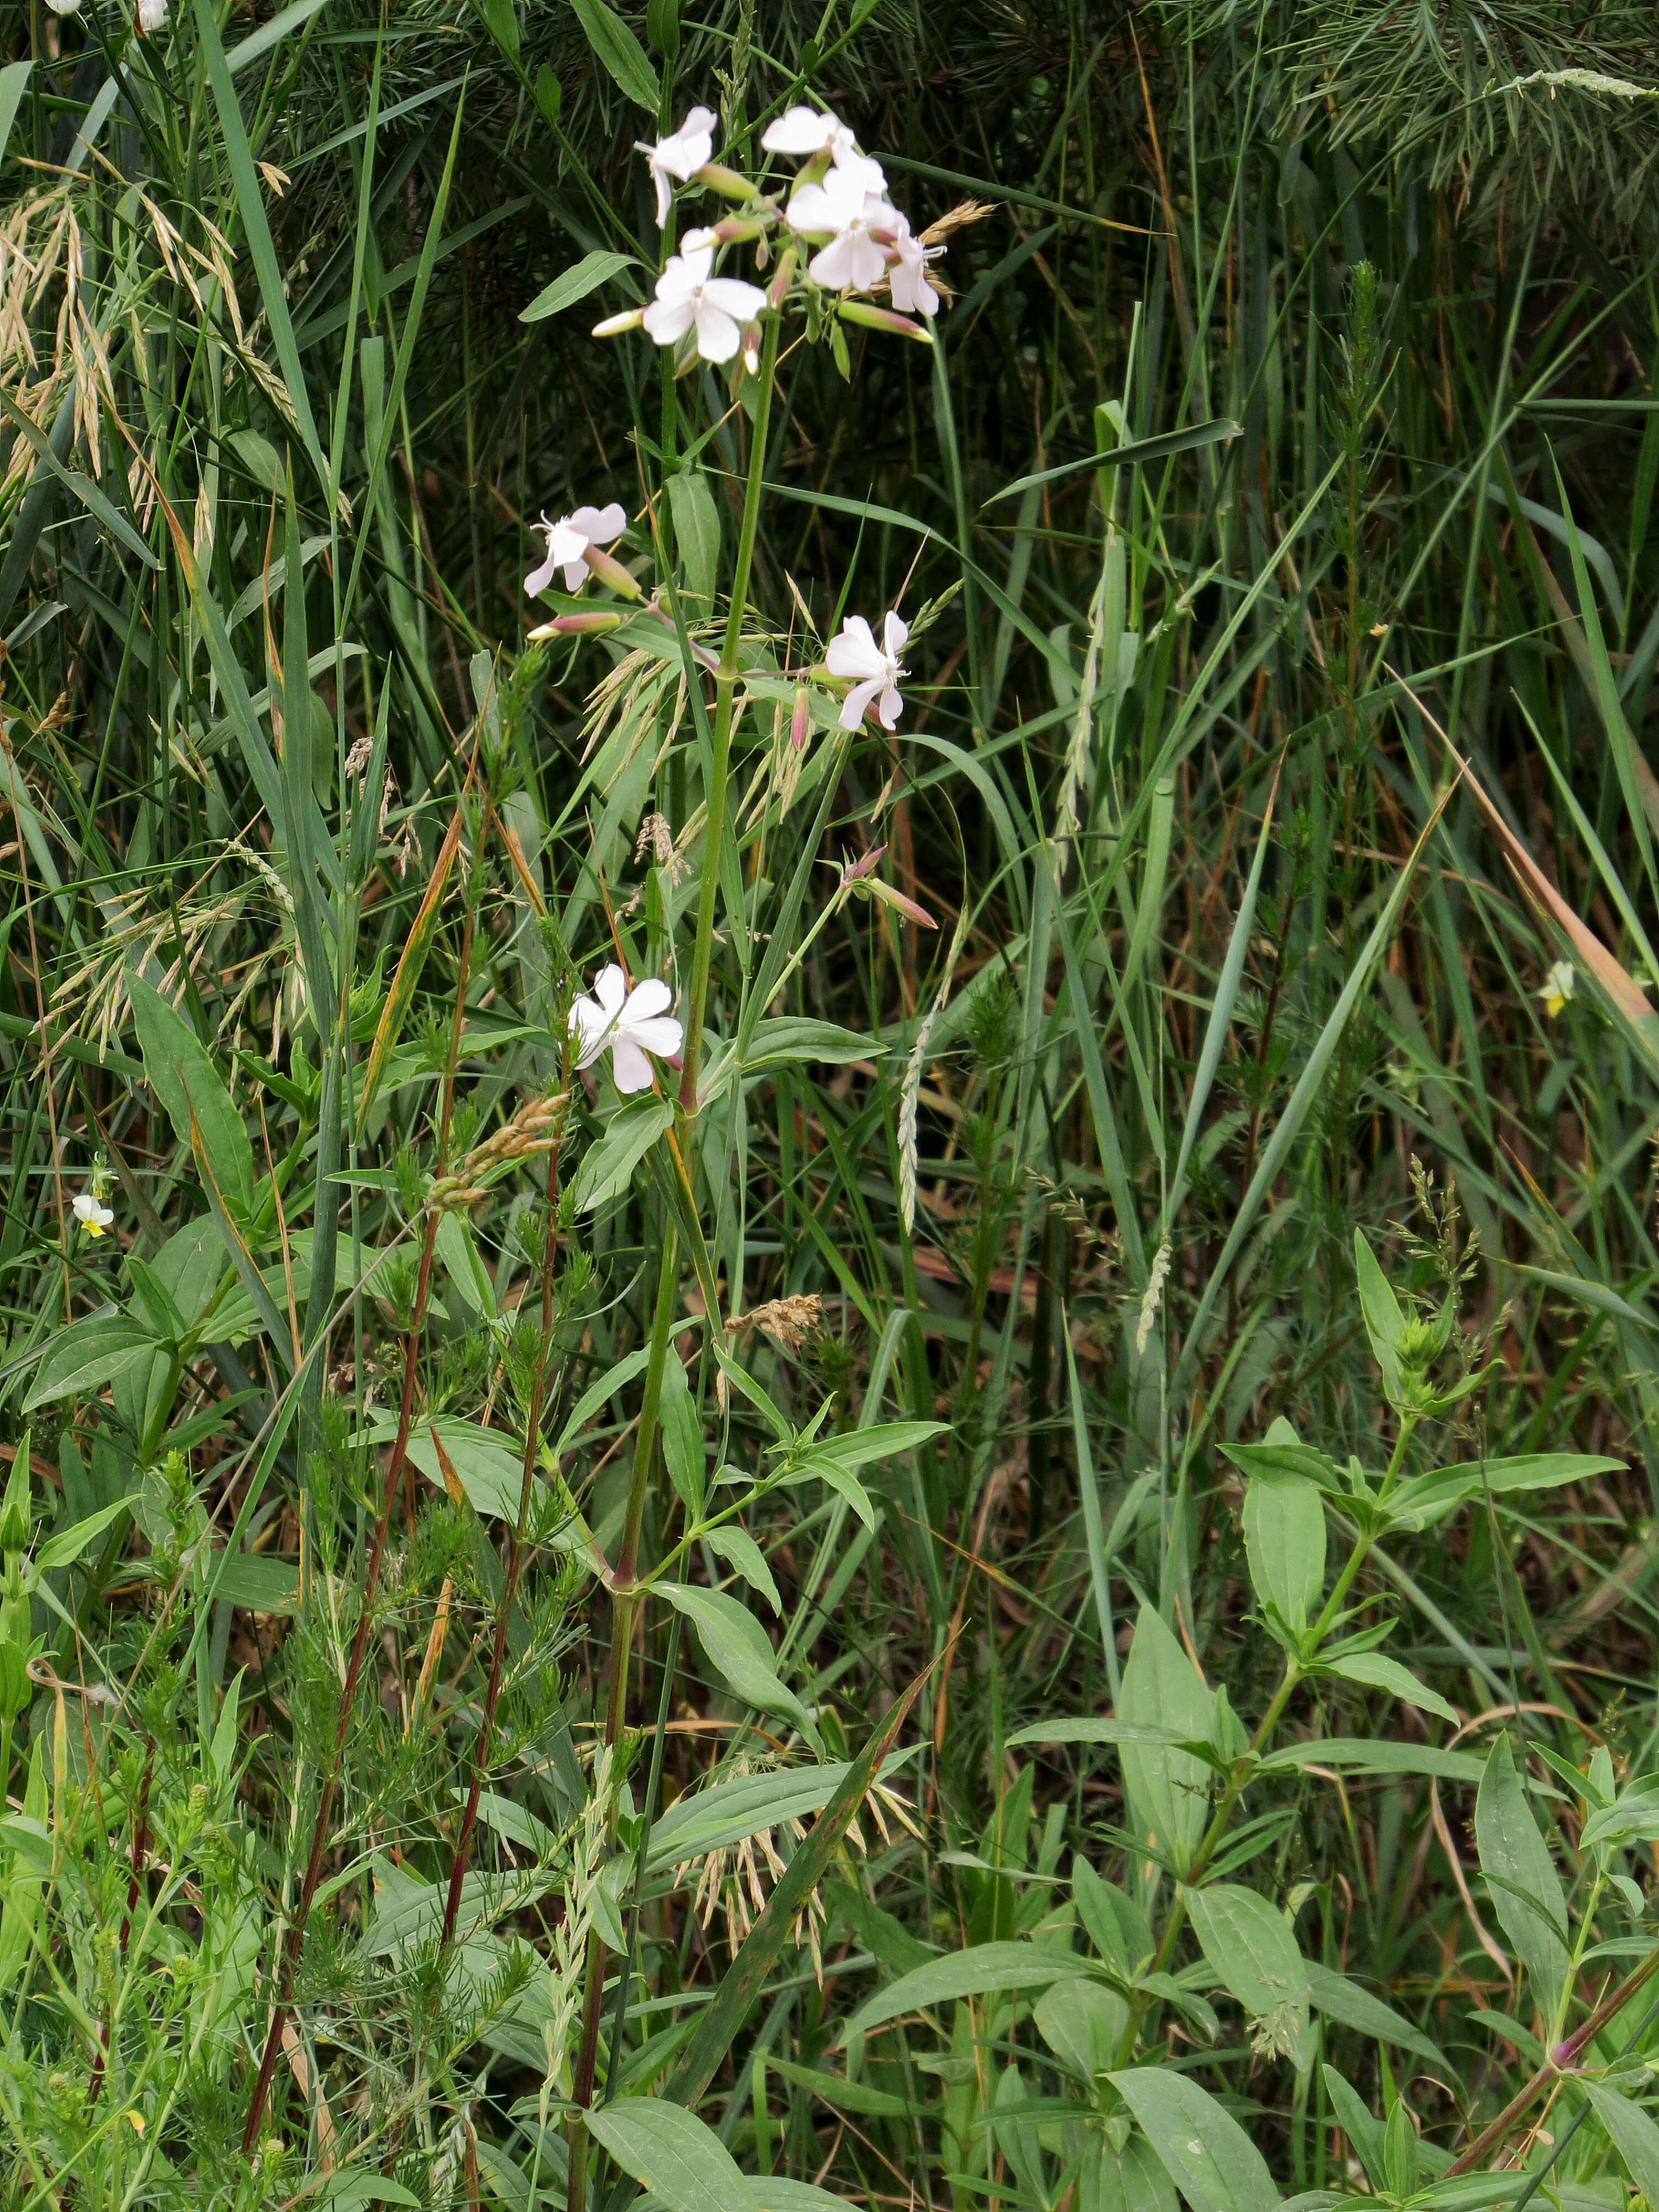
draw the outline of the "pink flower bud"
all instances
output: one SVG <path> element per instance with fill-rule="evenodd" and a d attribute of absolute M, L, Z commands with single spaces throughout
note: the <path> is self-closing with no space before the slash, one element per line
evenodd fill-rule
<path fill-rule="evenodd" d="M 744 365 L 750 375 L 757 374 L 759 369 L 761 334 L 758 324 L 752 320 L 744 326 L 741 343 Z"/>
<path fill-rule="evenodd" d="M 933 342 L 931 329 L 896 311 L 861 301 L 848 300 L 841 302 L 838 312 L 842 320 L 911 338 L 929 344 Z"/>
<path fill-rule="evenodd" d="M 636 600 L 642 597 L 641 588 L 636 580 L 625 567 L 611 555 L 590 542 L 584 550 L 583 557 L 592 573 L 625 598 Z"/>
<path fill-rule="evenodd" d="M 577 611 L 557 617 L 528 632 L 529 641 L 538 641 L 556 636 L 603 633 L 618 629 L 630 617 L 619 611 L 594 609 Z"/>
<path fill-rule="evenodd" d="M 848 884 L 869 878 L 878 864 L 886 848 L 883 846 L 872 848 L 854 863 L 842 867 L 842 884 Z"/>
<path fill-rule="evenodd" d="M 793 750 L 799 753 L 805 746 L 809 734 L 811 719 L 810 708 L 811 694 L 806 685 L 801 684 L 797 687 L 793 707 L 790 726 L 790 743 Z"/>
<path fill-rule="evenodd" d="M 738 201 L 746 201 L 753 196 L 754 187 L 747 179 L 721 163 L 711 161 L 704 164 L 694 173 L 691 180 L 714 191 L 724 197 Z"/>
<path fill-rule="evenodd" d="M 938 928 L 936 921 L 924 908 L 885 881 L 875 879 L 869 882 L 866 887 L 869 894 L 916 925 L 931 930 Z"/>
<path fill-rule="evenodd" d="M 641 327 L 643 321 L 643 309 L 637 308 L 613 315 L 593 325 L 591 334 L 596 337 L 607 337 L 622 334 Z"/>
<path fill-rule="evenodd" d="M 768 292 L 769 305 L 775 310 L 781 307 L 787 295 L 795 270 L 798 258 L 794 246 L 785 246 L 780 256 L 777 268 Z"/>

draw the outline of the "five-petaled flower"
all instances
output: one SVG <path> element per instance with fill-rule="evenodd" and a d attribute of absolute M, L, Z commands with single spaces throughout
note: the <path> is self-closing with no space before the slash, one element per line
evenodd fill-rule
<path fill-rule="evenodd" d="M 766 295 L 759 288 L 738 279 L 712 276 L 714 247 L 707 243 L 692 251 L 671 257 L 657 283 L 654 301 L 644 312 L 644 325 L 659 345 L 673 345 L 695 326 L 698 355 L 705 361 L 716 365 L 728 362 L 738 349 L 741 325 L 756 319 L 766 304 Z"/>
<path fill-rule="evenodd" d="M 830 675 L 856 679 L 843 702 L 839 719 L 842 726 L 850 731 L 858 727 L 873 699 L 883 726 L 891 732 L 904 704 L 896 685 L 906 672 L 898 659 L 908 638 L 908 626 L 895 611 L 884 617 L 883 643 L 878 646 L 865 617 L 855 616 L 847 619 L 840 634 L 829 643 L 825 661 Z"/>
<path fill-rule="evenodd" d="M 590 546 L 604 548 L 617 538 L 626 525 L 626 513 L 621 503 L 612 502 L 602 509 L 586 505 L 550 524 L 544 515 L 536 527 L 545 533 L 547 543 L 544 561 L 525 577 L 525 591 L 534 597 L 548 587 L 556 568 L 562 568 L 567 591 L 575 593 L 590 571 L 584 556 Z"/>
<path fill-rule="evenodd" d="M 635 149 L 646 156 L 656 194 L 657 222 L 660 229 L 665 223 L 671 203 L 672 187 L 671 179 L 684 182 L 712 159 L 714 113 L 704 106 L 694 106 L 677 131 L 651 144 L 635 141 Z"/>
<path fill-rule="evenodd" d="M 912 233 L 908 217 L 899 212 L 895 228 L 895 248 L 897 258 L 890 270 L 890 296 L 895 308 L 931 318 L 937 313 L 940 296 L 927 276 L 927 262 L 944 248 L 927 246 Z"/>
<path fill-rule="evenodd" d="M 865 192 L 879 194 L 885 191 L 885 176 L 879 161 L 859 150 L 853 134 L 832 112 L 797 106 L 769 125 L 761 141 L 765 150 L 807 158 L 829 153 L 837 172 L 857 178 Z"/>
<path fill-rule="evenodd" d="M 822 183 L 805 184 L 794 193 L 786 211 L 791 228 L 807 235 L 829 235 L 830 241 L 811 258 L 808 270 L 814 282 L 830 290 L 868 290 L 887 273 L 887 251 L 871 234 L 873 229 L 896 234 L 900 219 L 896 210 L 878 193 L 867 191 L 861 179 L 853 170 L 832 169 Z"/>
<path fill-rule="evenodd" d="M 72 1209 L 76 1218 L 90 1237 L 100 1237 L 114 1220 L 113 1212 L 103 1205 L 95 1188 L 76 1194 L 72 1202 Z"/>
<path fill-rule="evenodd" d="M 569 1007 L 569 1028 L 577 1047 L 576 1067 L 588 1067 L 607 1049 L 611 1052 L 613 1079 L 618 1092 L 626 1096 L 649 1089 L 653 1079 L 648 1054 L 665 1058 L 679 1053 L 684 1041 L 683 1024 L 666 1012 L 673 1001 L 670 986 L 659 978 L 645 978 L 629 992 L 622 967 L 610 963 L 595 976 L 593 998 L 577 997 Z"/>

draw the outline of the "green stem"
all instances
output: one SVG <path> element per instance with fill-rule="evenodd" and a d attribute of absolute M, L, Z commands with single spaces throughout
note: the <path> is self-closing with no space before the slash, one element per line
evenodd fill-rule
<path fill-rule="evenodd" d="M 1304 1662 L 1292 1656 L 1278 1687 L 1251 1740 L 1248 1754 L 1236 1764 L 1184 1879 L 1175 1893 L 1169 1917 L 1152 1965 L 1154 1973 L 1166 1970 L 1185 1917 L 1187 1893 L 1199 1884 L 1223 1841 L 1230 1818 L 1253 1772 L 1256 1759 L 1306 1671 Z M 1309 1637 L 1310 1648 L 1316 1648 L 1336 1619 L 1375 1540 L 1371 1533 L 1361 1532 Z M 1379 1503 L 1387 1499 L 1395 1484 L 1419 1417 L 1407 1414 L 1404 1419 L 1378 1493 Z M 1125 2065 L 1132 2055 L 1146 2007 L 1130 2020 L 1117 2063 Z"/>
<path fill-rule="evenodd" d="M 775 313 L 766 319 L 742 523 L 724 646 L 716 676 L 716 694 L 702 875 L 688 1009 L 679 1108 L 687 1119 L 696 1115 L 698 1070 L 711 959 L 715 903 L 723 842 L 733 702 L 744 609 L 757 531 L 781 323 Z"/>
<path fill-rule="evenodd" d="M 639 1590 L 636 1583 L 638 1550 L 678 1284 L 678 1237 L 672 1217 L 665 1230 L 650 1346 L 623 1528 L 617 1564 L 611 1576 L 612 1614 L 605 1742 L 613 1749 L 619 1740 L 625 1709 L 628 1662 Z M 605 1947 L 597 1930 L 589 1936 L 586 1957 L 582 2035 L 572 2084 L 572 2110 L 568 2122 L 568 2212 L 586 2212 L 586 2109 L 592 2100 L 604 1990 Z M 615 1842 L 621 1771 L 613 1765 L 613 1779 L 607 1811 L 607 1839 Z"/>

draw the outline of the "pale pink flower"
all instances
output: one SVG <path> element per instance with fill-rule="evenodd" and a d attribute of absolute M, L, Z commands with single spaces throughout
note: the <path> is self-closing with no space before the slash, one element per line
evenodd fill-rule
<path fill-rule="evenodd" d="M 825 661 L 830 675 L 855 680 L 842 705 L 839 718 L 841 726 L 850 731 L 858 727 L 872 700 L 877 701 L 878 717 L 889 732 L 893 730 L 904 705 L 896 685 L 906 672 L 898 659 L 908 640 L 908 626 L 895 611 L 884 617 L 883 643 L 878 646 L 865 617 L 855 616 L 847 619 L 840 634 L 829 644 Z"/>
<path fill-rule="evenodd" d="M 828 290 L 868 290 L 887 273 L 887 251 L 869 234 L 873 228 L 896 233 L 899 219 L 896 211 L 878 194 L 866 191 L 860 179 L 850 171 L 832 169 L 822 183 L 809 183 L 794 192 L 787 210 L 787 221 L 794 231 L 811 236 L 829 235 L 829 242 L 812 257 L 808 268 L 812 280 Z"/>
<path fill-rule="evenodd" d="M 927 262 L 945 249 L 927 246 L 913 234 L 908 217 L 902 213 L 897 216 L 895 240 L 897 258 L 890 271 L 890 295 L 895 308 L 933 319 L 940 303 L 939 293 L 927 278 Z"/>
<path fill-rule="evenodd" d="M 537 527 L 545 533 L 547 542 L 545 559 L 524 579 L 526 593 L 534 597 L 547 588 L 556 568 L 562 568 L 567 592 L 576 592 L 590 571 L 583 556 L 589 546 L 605 547 L 617 538 L 626 525 L 626 512 L 620 503 L 613 502 L 602 509 L 586 505 L 550 524 L 544 515 Z"/>
<path fill-rule="evenodd" d="M 854 135 L 832 112 L 798 106 L 790 109 L 768 127 L 761 143 L 769 151 L 806 158 L 829 152 L 836 171 L 856 176 L 865 192 L 883 193 L 886 180 L 879 161 L 859 151 Z"/>
<path fill-rule="evenodd" d="M 660 978 L 645 978 L 630 993 L 622 967 L 610 963 L 595 976 L 593 998 L 578 997 L 571 1005 L 568 1023 L 577 1044 L 576 1067 L 588 1067 L 608 1048 L 617 1091 L 626 1096 L 649 1089 L 653 1079 L 648 1054 L 665 1058 L 679 1053 L 684 1041 L 684 1024 L 666 1012 L 673 1001 L 670 986 Z"/>
<path fill-rule="evenodd" d="M 720 365 L 730 360 L 738 349 L 741 325 L 757 317 L 767 303 L 765 292 L 738 279 L 713 277 L 714 247 L 705 244 L 686 253 L 672 255 L 658 281 L 654 301 L 644 310 L 644 327 L 659 345 L 672 345 L 695 326 L 698 355 L 706 362 Z"/>
<path fill-rule="evenodd" d="M 666 222 L 672 198 L 672 179 L 684 183 L 712 159 L 714 113 L 705 106 L 694 106 L 677 131 L 651 144 L 636 141 L 635 149 L 645 155 L 655 191 L 658 226 L 660 229 Z"/>

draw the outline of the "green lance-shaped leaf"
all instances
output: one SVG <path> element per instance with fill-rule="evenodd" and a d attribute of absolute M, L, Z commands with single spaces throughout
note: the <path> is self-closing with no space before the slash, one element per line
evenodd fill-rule
<path fill-rule="evenodd" d="M 1257 1892 L 1234 1884 L 1214 1884 L 1190 1892 L 1188 1899 L 1188 1913 L 1206 1960 L 1221 1983 L 1261 2027 L 1267 2041 L 1304 2067 L 1309 2063 L 1309 1982 L 1306 1966 L 1285 1917 Z"/>
<path fill-rule="evenodd" d="M 928 1962 L 903 1975 L 867 1999 L 840 2029 L 836 2040 L 839 2045 L 911 2012 L 964 1999 L 1026 1990 L 1035 1995 L 1063 1979 L 1095 1978 L 1097 1971 L 1089 1961 L 1074 1954 L 1023 1941 L 987 1942 Z"/>
<path fill-rule="evenodd" d="M 1354 1238 L 1357 1283 L 1363 1316 L 1373 1353 L 1382 1376 L 1385 1392 L 1392 1401 L 1399 1396 L 1401 1389 L 1399 1348 L 1406 1319 L 1395 1296 L 1363 1233 L 1356 1230 Z"/>
<path fill-rule="evenodd" d="M 1326 1533 L 1322 1494 L 1316 1485 L 1300 1474 L 1257 1474 L 1247 1484 L 1243 1517 L 1247 1559 L 1252 1586 L 1262 1605 L 1273 1605 L 1286 1625 L 1294 1631 L 1304 1631 L 1318 1613 L 1323 1594 L 1326 1559 Z"/>
<path fill-rule="evenodd" d="M 1588 2079 L 1581 2084 L 1597 2117 L 1625 2162 L 1633 2182 L 1650 2206 L 1659 2203 L 1659 2127 L 1651 2116 L 1616 2090 Z"/>
<path fill-rule="evenodd" d="M 1460 1717 L 1448 1702 L 1418 1680 L 1402 1662 L 1374 1650 L 1336 1656 L 1328 1662 L 1333 1674 L 1360 1685 L 1378 1688 L 1419 1710 L 1431 1712 L 1457 1726 Z"/>
<path fill-rule="evenodd" d="M 252 1146 L 242 1119 L 193 1028 L 143 977 L 134 973 L 129 976 L 129 989 L 146 1076 L 167 1114 L 178 1139 L 188 1149 L 191 1145 L 191 1117 L 212 1159 L 217 1188 L 247 1212 L 253 1201 L 253 1165 Z"/>
<path fill-rule="evenodd" d="M 572 7 L 596 57 L 629 100 L 654 113 L 659 106 L 660 92 L 656 73 L 636 38 L 604 0 L 572 0 Z"/>
<path fill-rule="evenodd" d="M 1180 1741 L 1200 1741 L 1208 1739 L 1212 1722 L 1212 1702 L 1190 1659 L 1154 1607 L 1144 1607 L 1139 1617 L 1118 1701 L 1118 1718 L 1134 1726 L 1173 1729 Z M 1137 1832 L 1153 1849 L 1184 1869 L 1203 1834 L 1207 1817 L 1210 1769 L 1193 1753 L 1133 1742 L 1121 1746 L 1121 1769 Z"/>
<path fill-rule="evenodd" d="M 125 1314 L 103 1314 L 80 1317 L 50 1338 L 34 1382 L 24 1402 L 24 1413 L 71 1395 L 82 1395 L 96 1390 L 160 1349 L 151 1332 Z"/>
<path fill-rule="evenodd" d="M 810 1714 L 775 1672 L 775 1656 L 765 1632 L 745 1606 L 723 1593 L 690 1586 L 657 1583 L 653 1591 L 693 1622 L 710 1665 L 738 1698 L 747 1705 L 790 1719 L 821 1756 L 822 1743 Z"/>
<path fill-rule="evenodd" d="M 712 2129 L 690 2112 L 659 2097 L 623 2098 L 586 2115 L 590 2130 L 622 2169 L 642 2185 L 670 2212 L 730 2212 L 745 2199 L 743 2173 Z"/>
<path fill-rule="evenodd" d="M 1493 1743 L 1477 1796 L 1475 1813 L 1476 1842 L 1482 1871 L 1487 1877 L 1494 1912 L 1524 1967 L 1536 2002 L 1548 2021 L 1556 2018 L 1571 1966 L 1565 1939 L 1567 1919 L 1565 1899 L 1553 1861 L 1528 1807 L 1506 1735 L 1500 1735 Z"/>
<path fill-rule="evenodd" d="M 673 1111 L 671 1101 L 649 1094 L 621 1107 L 581 1160 L 574 1187 L 574 1203 L 577 1212 L 591 1211 L 624 1191 L 635 1169 L 672 1121 Z"/>
<path fill-rule="evenodd" d="M 634 256 L 615 252 L 596 251 L 588 252 L 555 278 L 520 314 L 520 320 L 528 323 L 555 317 L 577 303 L 629 267 L 638 265 Z"/>
<path fill-rule="evenodd" d="M 706 1486 L 706 1455 L 696 1404 L 691 1395 L 684 1364 L 671 1346 L 665 1361 L 659 1415 L 665 1461 L 673 1486 L 692 1516 L 701 1516 Z"/>
<path fill-rule="evenodd" d="M 1158 2067 L 1117 2071 L 1109 2077 L 1132 2113 L 1192 2212 L 1276 2212 L 1279 2200 L 1265 2161 L 1239 2124 L 1190 2076 Z"/>

